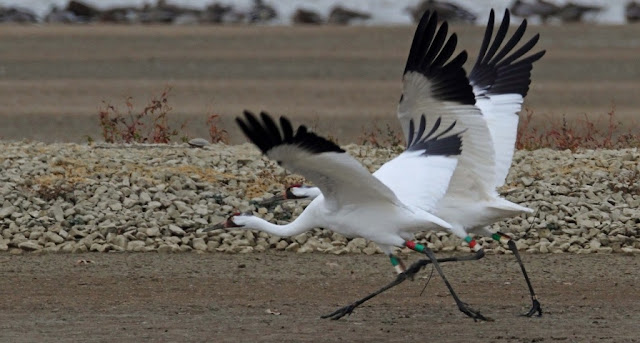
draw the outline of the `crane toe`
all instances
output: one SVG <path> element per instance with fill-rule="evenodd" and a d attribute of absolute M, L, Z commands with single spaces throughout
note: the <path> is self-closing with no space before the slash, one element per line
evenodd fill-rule
<path fill-rule="evenodd" d="M 525 314 L 522 316 L 531 317 L 537 312 L 537 317 L 541 317 L 542 315 L 542 311 L 541 306 L 538 300 L 536 299 L 533 300 L 532 308 Z"/>
<path fill-rule="evenodd" d="M 346 315 L 350 315 L 357 306 L 358 305 L 352 304 L 345 306 L 327 315 L 325 315 L 321 316 L 322 319 L 326 319 L 337 320 L 345 316 Z"/>
<path fill-rule="evenodd" d="M 483 321 L 494 321 L 491 317 L 486 317 L 479 312 L 470 307 L 469 305 L 463 302 L 459 302 L 458 305 L 459 310 L 476 321 L 480 320 Z"/>

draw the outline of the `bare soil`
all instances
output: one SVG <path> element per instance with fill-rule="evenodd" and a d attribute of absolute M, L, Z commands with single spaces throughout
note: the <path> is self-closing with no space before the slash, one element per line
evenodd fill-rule
<path fill-rule="evenodd" d="M 233 144 L 244 140 L 231 120 L 245 109 L 283 114 L 310 125 L 322 132 L 329 132 L 342 143 L 357 141 L 367 123 L 375 119 L 398 130 L 395 112 L 401 89 L 401 77 L 414 27 L 324 27 L 112 26 L 96 25 L 92 26 L 3 26 L 0 42 L 0 139 L 33 139 L 45 141 L 84 141 L 87 135 L 97 139 L 101 138 L 97 114 L 104 100 L 126 112 L 125 101 L 130 96 L 136 110 L 140 110 L 152 96 L 157 95 L 167 86 L 173 87 L 169 98 L 175 125 L 187 119 L 190 136 L 208 137 L 205 123 L 208 113 L 222 114 L 222 126 L 230 131 Z M 640 42 L 637 25 L 615 26 L 588 25 L 530 26 L 526 38 L 541 33 L 538 49 L 547 49 L 547 54 L 534 66 L 532 86 L 524 104 L 535 112 L 534 120 L 539 123 L 566 115 L 569 120 L 580 119 L 586 114 L 595 119 L 615 108 L 617 117 L 625 126 L 636 125 L 640 106 Z M 450 30 L 459 34 L 459 50 L 468 49 L 467 71 L 474 64 L 484 28 L 475 26 L 453 26 Z"/>
<path fill-rule="evenodd" d="M 640 342 L 640 293 L 638 289 L 640 260 L 638 256 L 614 255 L 575 255 L 569 254 L 523 255 L 544 311 L 543 317 L 520 317 L 530 306 L 527 289 L 514 258 L 508 255 L 489 255 L 480 261 L 444 264 L 443 269 L 462 299 L 495 321 L 491 322 L 474 322 L 459 311 L 436 272 L 420 296 L 431 270 L 424 270 L 415 281 L 405 283 L 372 300 L 338 322 L 319 318 L 393 280 L 392 269 L 385 256 L 304 254 L 268 252 L 244 255 L 190 253 L 173 255 L 141 253 L 66 255 L 0 255 L 0 342 L 57 341 L 180 342 L 405 342 L 409 341 L 486 342 Z"/>

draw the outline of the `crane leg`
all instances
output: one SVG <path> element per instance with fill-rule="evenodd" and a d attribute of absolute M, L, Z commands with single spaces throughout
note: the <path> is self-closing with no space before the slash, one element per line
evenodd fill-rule
<path fill-rule="evenodd" d="M 406 242 L 406 246 L 415 251 L 424 253 L 432 263 L 445 283 L 456 303 L 460 311 L 464 313 L 468 316 L 474 319 L 474 321 L 480 320 L 487 321 L 492 321 L 492 319 L 484 316 L 479 312 L 475 310 L 465 303 L 461 301 L 444 274 L 433 251 L 427 247 L 421 244 L 417 244 L 412 241 Z M 478 252 L 483 250 L 477 242 L 469 237 L 468 241 L 471 248 Z"/>
<path fill-rule="evenodd" d="M 425 266 L 432 262 L 428 260 L 420 260 L 415 262 L 408 268 L 404 268 L 402 261 L 393 255 L 390 255 L 390 259 L 399 272 L 398 266 L 403 265 L 404 270 L 397 275 L 395 280 L 376 291 L 364 297 L 327 315 L 320 316 L 324 319 L 329 318 L 333 320 L 337 320 L 352 313 L 354 309 L 370 299 L 403 282 L 408 279 L 412 278 L 416 274 Z M 394 260 L 395 258 L 398 264 L 394 264 Z"/>
<path fill-rule="evenodd" d="M 492 235 L 493 239 L 502 243 L 506 243 L 509 248 L 515 256 L 524 276 L 527 285 L 530 292 L 530 296 L 532 301 L 532 308 L 526 313 L 522 315 L 529 317 L 532 317 L 536 312 L 538 317 L 542 316 L 542 311 L 541 306 L 534 291 L 531 283 L 525 268 L 518 251 L 517 247 L 515 243 L 511 237 L 502 233 L 498 232 Z"/>
<path fill-rule="evenodd" d="M 476 240 L 468 239 L 469 244 L 477 253 L 471 256 L 445 258 L 443 259 L 436 259 L 432 251 L 429 249 L 431 256 L 426 253 L 427 247 L 409 240 L 404 245 L 415 251 L 427 254 L 428 259 L 422 259 L 415 262 L 408 268 L 405 267 L 401 260 L 394 255 L 389 255 L 392 264 L 398 273 L 395 280 L 376 291 L 362 298 L 327 315 L 324 315 L 320 318 L 336 320 L 351 314 L 353 310 L 365 302 L 389 289 L 398 285 L 408 279 L 412 279 L 420 270 L 430 263 L 434 263 L 438 271 L 445 282 L 461 311 L 476 320 L 478 319 L 487 321 L 492 319 L 483 316 L 478 312 L 472 309 L 458 298 L 448 281 L 444 276 L 437 262 L 446 262 L 472 260 L 481 259 L 484 255 L 484 250 L 474 242 Z"/>

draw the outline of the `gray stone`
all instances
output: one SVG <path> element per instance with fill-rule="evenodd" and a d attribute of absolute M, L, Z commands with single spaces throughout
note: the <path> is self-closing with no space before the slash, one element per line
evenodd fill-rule
<path fill-rule="evenodd" d="M 32 241 L 28 240 L 30 241 L 25 241 L 18 244 L 18 248 L 28 251 L 33 251 L 42 249 L 43 247 L 40 245 L 35 241 Z"/>
<path fill-rule="evenodd" d="M 170 223 L 168 227 L 170 232 L 174 235 L 181 236 L 185 235 L 185 231 L 181 228 L 175 225 L 171 224 Z"/>
<path fill-rule="evenodd" d="M 60 205 L 60 204 L 57 203 L 51 207 L 51 212 L 57 222 L 62 222 L 64 219 L 64 213 Z"/>
<path fill-rule="evenodd" d="M 53 232 L 49 231 L 44 233 L 44 236 L 47 241 L 52 242 L 58 244 L 63 243 L 65 239 L 59 235 Z"/>
<path fill-rule="evenodd" d="M 203 138 L 194 138 L 190 140 L 189 139 L 188 144 L 193 147 L 200 148 L 210 145 L 209 141 Z"/>
<path fill-rule="evenodd" d="M 155 227 L 149 227 L 151 228 L 147 228 L 145 234 L 149 237 L 157 237 L 161 236 L 161 234 L 159 228 Z"/>
<path fill-rule="evenodd" d="M 8 206 L 10 207 L 5 207 L 1 209 L 0 210 L 0 219 L 3 219 L 12 215 L 17 209 L 15 206 Z"/>
<path fill-rule="evenodd" d="M 149 203 L 151 200 L 151 199 L 150 195 L 146 192 L 141 192 L 139 196 L 139 199 L 140 203 L 145 204 Z"/>
<path fill-rule="evenodd" d="M 194 238 L 191 243 L 192 247 L 196 250 L 202 251 L 206 251 L 208 247 L 203 238 Z"/>
<path fill-rule="evenodd" d="M 127 246 L 127 251 L 131 251 L 138 252 L 143 251 L 145 247 L 145 241 L 135 240 L 134 241 L 130 241 Z"/>
<path fill-rule="evenodd" d="M 110 243 L 123 249 L 126 249 L 127 247 L 128 239 L 123 235 L 116 235 L 110 242 Z"/>

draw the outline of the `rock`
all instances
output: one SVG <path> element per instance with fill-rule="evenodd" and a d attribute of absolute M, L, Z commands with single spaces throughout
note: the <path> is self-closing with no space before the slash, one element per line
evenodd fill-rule
<path fill-rule="evenodd" d="M 152 201 L 147 203 L 147 207 L 150 211 L 151 210 L 163 207 L 162 206 L 162 203 L 161 203 L 157 201 Z"/>
<path fill-rule="evenodd" d="M 201 251 L 206 251 L 208 247 L 203 238 L 193 238 L 191 246 L 192 244 L 193 249 Z"/>
<path fill-rule="evenodd" d="M 196 138 L 189 140 L 188 143 L 191 146 L 197 148 L 202 148 L 206 146 L 210 145 L 209 141 L 203 138 Z"/>
<path fill-rule="evenodd" d="M 135 240 L 129 242 L 126 249 L 129 251 L 139 252 L 143 251 L 145 247 L 145 242 L 143 241 Z"/>
<path fill-rule="evenodd" d="M 276 245 L 276 250 L 283 250 L 288 247 L 289 244 L 284 240 L 280 240 Z"/>
<path fill-rule="evenodd" d="M 521 181 L 523 185 L 528 187 L 532 185 L 535 180 L 533 178 L 527 177 L 523 177 L 522 176 Z"/>
<path fill-rule="evenodd" d="M 40 245 L 35 241 L 32 241 L 28 240 L 30 241 L 25 241 L 18 244 L 18 248 L 28 251 L 33 251 L 42 249 L 43 247 Z"/>
<path fill-rule="evenodd" d="M 185 231 L 181 228 L 175 225 L 171 224 L 169 224 L 168 228 L 170 232 L 174 235 L 179 236 L 183 236 L 185 235 Z"/>
<path fill-rule="evenodd" d="M 151 202 L 151 198 L 149 194 L 146 192 L 141 192 L 139 196 L 139 199 L 140 203 L 145 204 Z"/>
<path fill-rule="evenodd" d="M 51 212 L 57 222 L 61 222 L 64 221 L 64 214 L 60 204 L 56 203 L 51 209 Z"/>
<path fill-rule="evenodd" d="M 157 237 L 161 236 L 161 234 L 159 228 L 155 227 L 149 227 L 151 228 L 147 228 L 145 234 L 149 237 Z"/>
<path fill-rule="evenodd" d="M 363 248 L 367 247 L 367 241 L 363 238 L 354 238 L 347 244 L 347 248 L 352 252 L 360 252 Z"/>
<path fill-rule="evenodd" d="M 307 242 L 308 238 L 307 233 L 303 233 L 298 235 L 294 237 L 293 236 L 293 240 L 297 242 L 301 245 L 303 245 Z"/>
<path fill-rule="evenodd" d="M 110 243 L 123 249 L 124 250 L 128 249 L 127 248 L 128 240 L 124 235 L 117 235 L 108 243 Z"/>
<path fill-rule="evenodd" d="M 44 238 L 45 236 L 46 241 L 52 242 L 58 244 L 64 242 L 64 238 L 53 232 L 49 231 L 44 233 Z"/>
<path fill-rule="evenodd" d="M 289 244 L 285 249 L 285 251 L 297 252 L 299 250 L 300 246 L 301 245 L 296 242 Z"/>
<path fill-rule="evenodd" d="M 4 218 L 8 217 L 14 213 L 17 209 L 15 206 L 8 206 L 10 207 L 5 207 L 1 209 L 0 210 L 0 219 L 4 219 Z"/>

